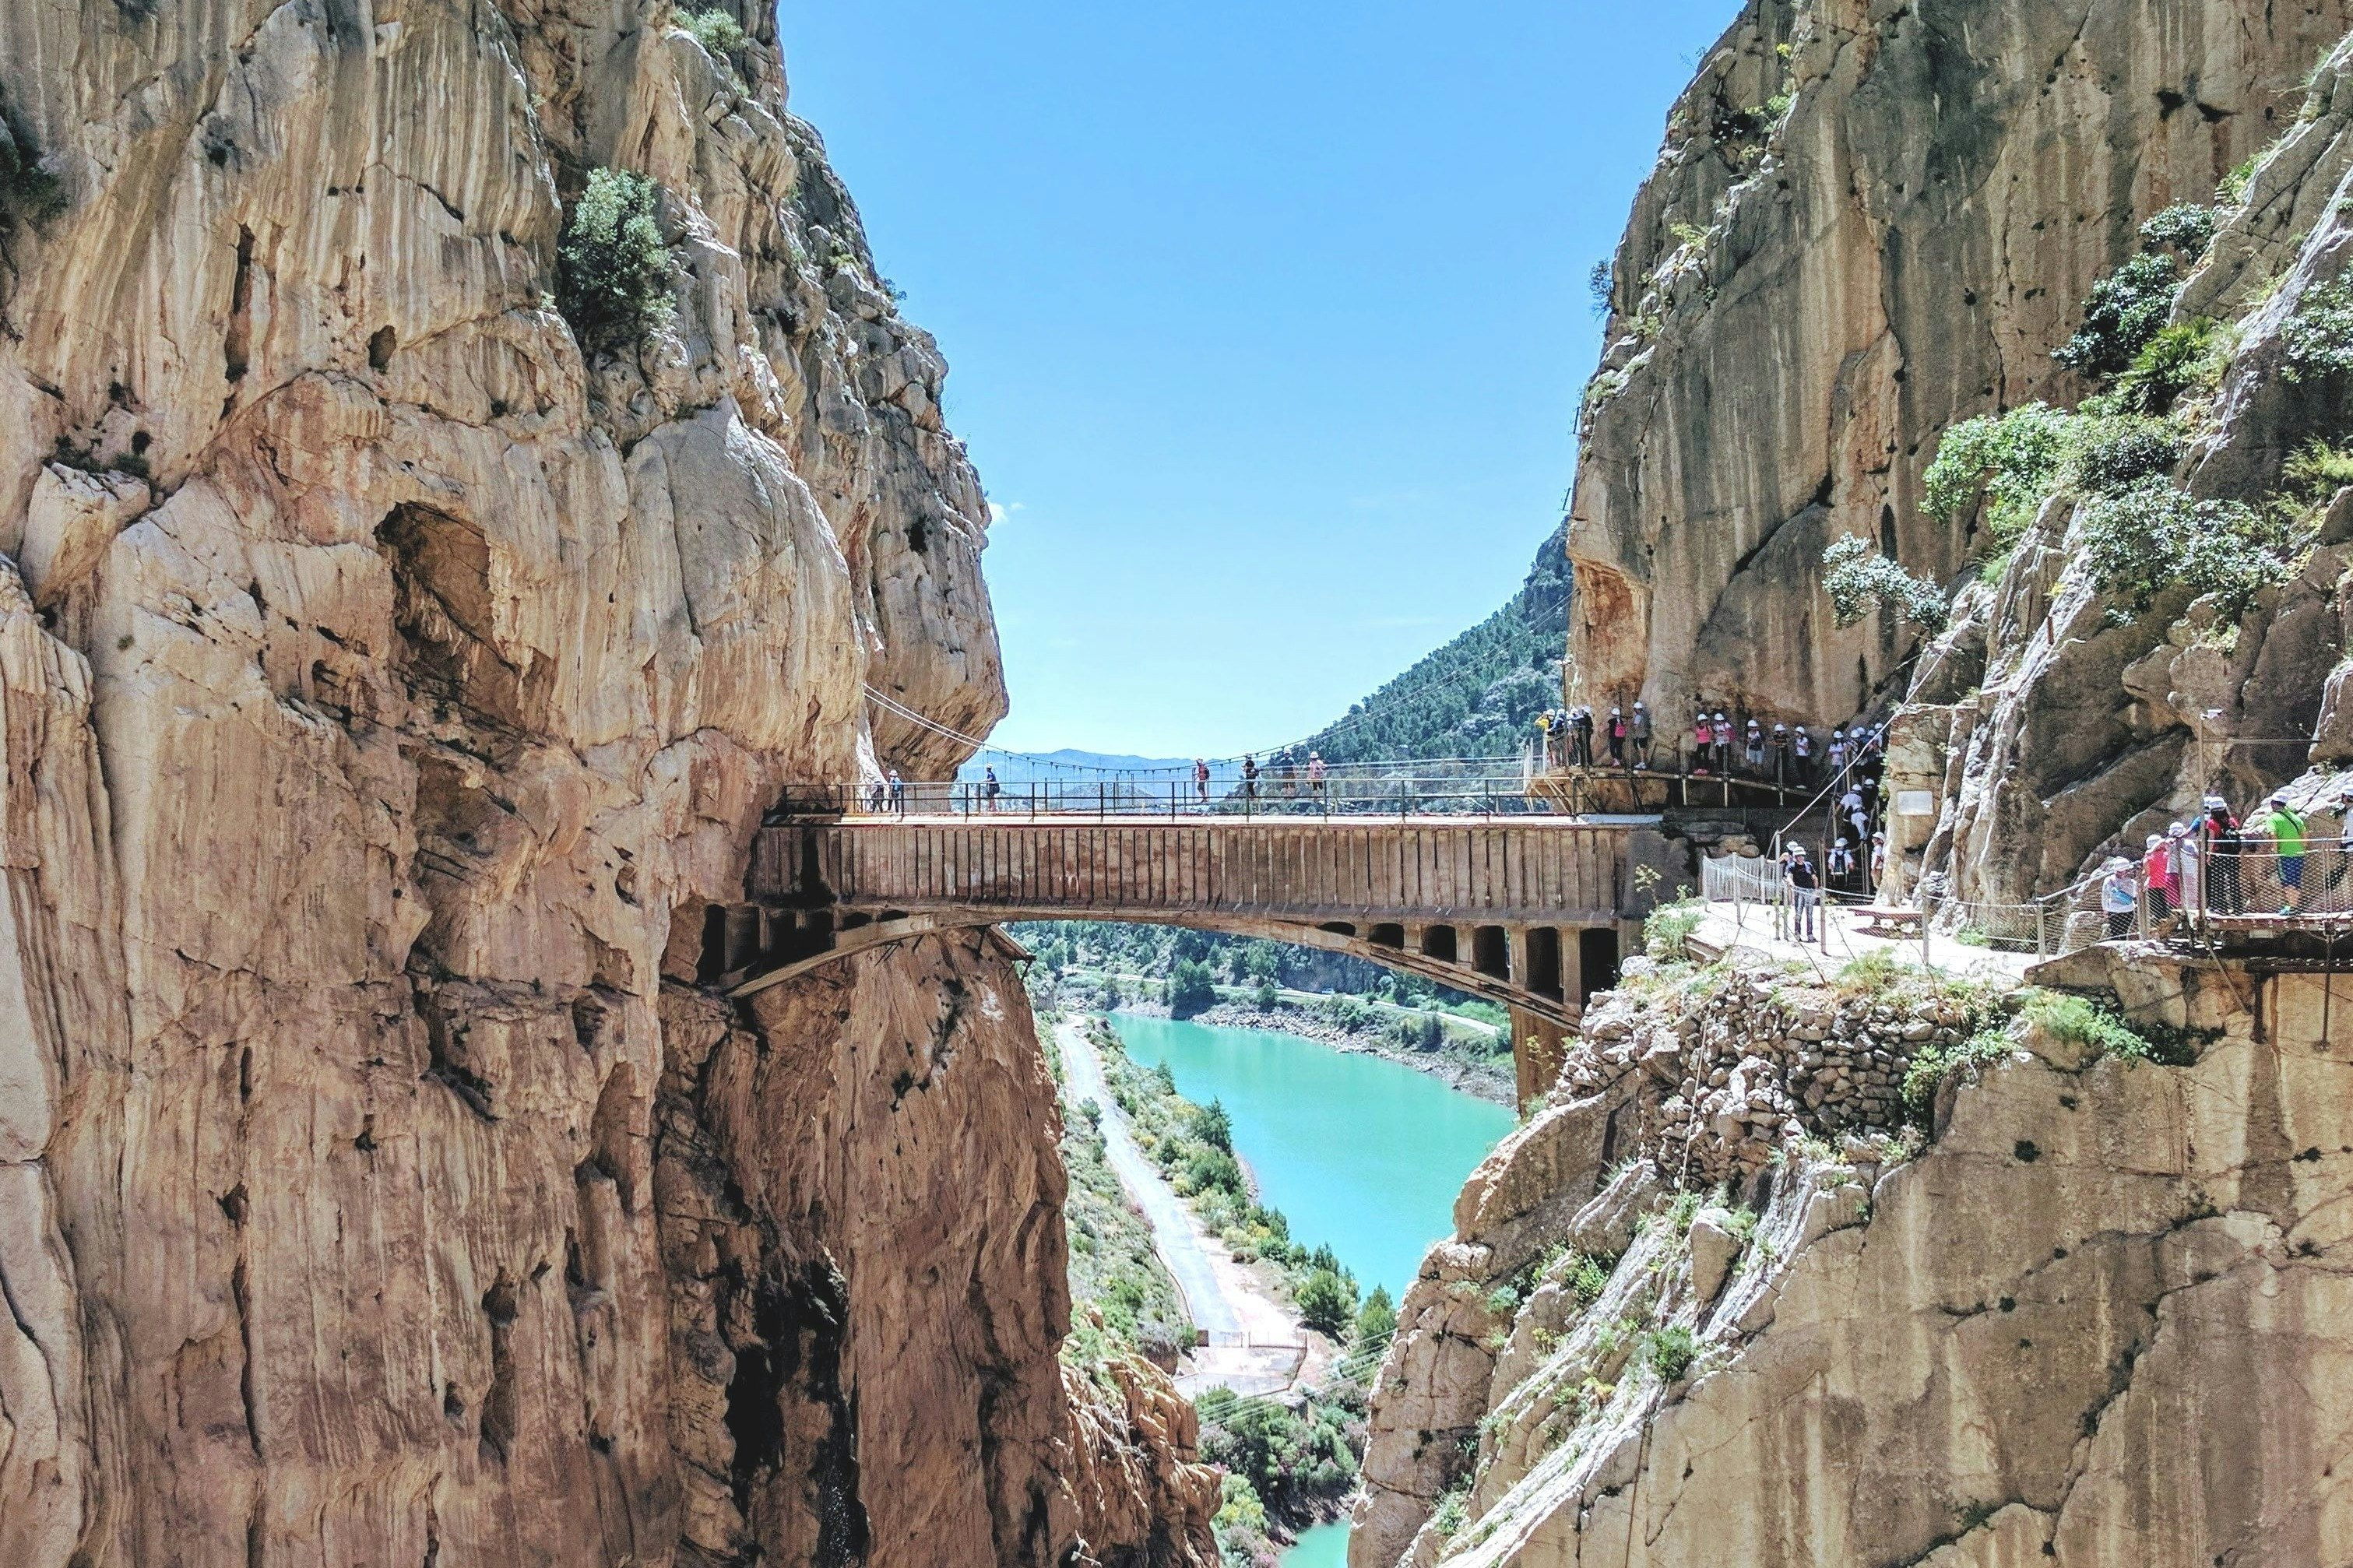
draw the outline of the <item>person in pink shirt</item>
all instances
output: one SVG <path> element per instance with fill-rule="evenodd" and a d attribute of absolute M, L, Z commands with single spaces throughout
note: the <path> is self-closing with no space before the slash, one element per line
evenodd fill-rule
<path fill-rule="evenodd" d="M 2170 841 L 2163 835 L 2149 835 L 2143 867 L 2152 929 L 2169 918 L 2174 909 L 2178 886 L 2176 863 Z"/>

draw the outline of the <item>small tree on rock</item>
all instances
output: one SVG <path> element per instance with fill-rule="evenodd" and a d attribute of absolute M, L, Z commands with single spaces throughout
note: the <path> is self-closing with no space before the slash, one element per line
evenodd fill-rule
<path fill-rule="evenodd" d="M 670 323 L 675 310 L 671 297 L 672 261 L 658 223 L 659 188 L 645 176 L 625 170 L 600 168 L 591 171 L 585 190 L 571 210 L 558 249 L 556 304 L 586 352 L 608 353 L 629 346 Z"/>
<path fill-rule="evenodd" d="M 1852 626 L 1877 608 L 1890 608 L 1932 635 L 1942 630 L 1949 619 L 1949 607 L 1935 582 L 1907 574 L 1896 563 L 1877 552 L 1863 537 L 1852 535 L 1836 540 L 1823 552 L 1824 586 L 1831 596 L 1838 626 Z"/>
<path fill-rule="evenodd" d="M 1350 1328 L 1357 1308 L 1356 1289 L 1335 1271 L 1319 1268 L 1299 1288 L 1296 1300 L 1305 1325 L 1335 1339 L 1345 1335 Z"/>

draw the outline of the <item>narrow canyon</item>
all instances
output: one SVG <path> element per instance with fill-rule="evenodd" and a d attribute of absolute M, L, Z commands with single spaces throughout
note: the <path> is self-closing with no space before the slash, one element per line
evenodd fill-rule
<path fill-rule="evenodd" d="M 945 788 L 1009 704 L 983 559 L 992 509 L 943 411 L 944 354 L 902 310 L 817 131 L 791 113 L 775 13 L 749 0 L 16 0 L 0 11 L 0 1563 L 11 1568 L 1218 1568 L 1221 1479 L 1170 1375 L 1141 1356 L 1075 1366 L 1062 1118 L 1016 942 L 944 918 L 737 995 L 722 984 L 761 836 L 796 787 Z M 2279 795 L 2332 844 L 2353 808 L 2353 4 L 2347 0 L 1747 0 L 1682 94 L 1602 287 L 1606 347 L 1577 413 L 1576 489 L 1529 592 L 1568 622 L 1564 703 L 1870 721 L 1885 737 L 1884 884 L 1951 946 L 1988 941 L 1975 910 L 2037 908 L 2220 798 L 2246 812 Z M 1482 938 L 1313 917 L 1328 951 L 1504 984 L 1525 1104 L 1404 1295 L 1370 1400 L 1347 1552 L 1353 1568 L 2337 1568 L 2353 1558 L 2353 999 L 2337 952 L 2094 940 L 2003 981 L 1866 961 L 1838 972 L 1642 916 L 1752 835 L 1726 810 L 1651 812 L 1608 924 L 1609 987 Z"/>

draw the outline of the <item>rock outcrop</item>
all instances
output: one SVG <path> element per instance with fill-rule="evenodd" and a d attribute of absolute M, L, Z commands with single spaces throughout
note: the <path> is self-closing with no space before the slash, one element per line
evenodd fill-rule
<path fill-rule="evenodd" d="M 2310 514 L 2293 530 L 2291 563 L 2239 616 L 2179 589 L 2137 614 L 2123 614 L 2094 576 L 2084 548 L 2089 498 L 2057 487 L 1995 581 L 1969 585 L 1957 598 L 1954 627 L 1926 649 L 1891 736 L 1890 783 L 1934 807 L 1892 824 L 1894 884 L 1980 902 L 2014 905 L 2069 885 L 2116 851 L 2137 857 L 2149 835 L 2196 815 L 2204 795 L 2221 795 L 2241 812 L 2284 784 L 2306 812 L 2337 805 L 2337 772 L 2353 759 L 2353 724 L 2342 699 L 2353 669 L 2353 624 L 2343 587 L 2353 556 L 2353 492 L 2298 494 L 2284 474 L 2298 449 L 2338 437 L 2350 403 L 2339 379 L 2284 374 L 2288 339 L 2306 307 L 2339 279 L 2353 233 L 2340 208 L 2353 159 L 2353 39 L 2324 60 L 2299 115 L 2254 165 L 2172 311 L 2177 323 L 2219 321 L 2230 354 L 2217 387 L 2175 413 L 2187 430 L 2177 478 L 2199 499 Z"/>
<path fill-rule="evenodd" d="M 688 26 L 666 4 L 121 4 L 0 11 L 0 1560 L 15 1564 L 1140 1563 L 1207 1549 L 1186 1429 L 1144 1394 L 1077 1402 L 1055 1362 L 1066 1320 L 1051 1097 L 1017 978 L 975 938 L 856 961 L 733 1016 L 691 988 L 705 901 L 741 901 L 748 840 L 786 783 L 944 773 L 1004 709 L 973 470 L 939 419 L 940 355 L 897 311 L 813 132 L 786 116 L 772 16 L 757 6 Z M 608 164 L 654 181 L 674 311 L 638 342 L 586 357 L 549 296 L 568 204 Z M 1121 1465 L 1153 1472 L 1190 1510 L 1143 1523 L 1082 1479 Z M 926 718 L 869 720 L 865 685 Z"/>
<path fill-rule="evenodd" d="M 1959 418 L 2081 388 L 2050 361 L 2092 282 L 2129 253 L 2137 223 L 2172 202 L 2209 200 L 2219 180 L 2293 123 L 2306 73 L 2353 22 L 2342 0 L 2283 6 L 2246 0 L 2128 0 L 2116 4 L 1992 0 L 1923 8 L 1837 0 L 1752 0 L 1674 108 L 1658 167 L 1643 188 L 1616 258 L 1608 350 L 1589 392 L 1568 538 L 1577 589 L 1570 644 L 1584 700 L 1606 704 L 1642 696 L 1668 720 L 1697 698 L 1733 710 L 1824 725 L 1859 710 L 1899 668 L 1908 647 L 1889 616 L 1839 630 L 1815 587 L 1826 543 L 1856 533 L 1942 583 L 1976 550 L 1967 523 L 1944 524 L 1922 510 L 1920 479 L 1942 431 Z"/>
<path fill-rule="evenodd" d="M 1623 1042 L 1582 1041 L 1574 1062 L 1620 1089 L 1573 1094 L 1507 1144 L 1466 1195 L 1461 1239 L 1432 1250 L 1381 1380 L 1366 1472 L 1409 1482 L 1369 1493 L 1350 1556 L 1355 1564 L 1856 1565 L 2015 1568 L 2040 1562 L 2187 1568 L 2223 1562 L 2329 1563 L 2353 1551 L 2343 1468 L 2353 1445 L 2353 1399 L 2341 1325 L 2349 1308 L 2343 1194 L 2353 1163 L 2344 1076 L 2353 1029 L 2320 975 L 2267 977 L 2095 949 L 2049 978 L 2123 994 L 2137 1017 L 2205 1037 L 2192 1067 L 2102 1058 L 2036 1026 L 2014 1031 L 2000 1059 L 1946 1078 L 1925 1149 L 1884 1139 L 1780 1142 L 1777 1159 L 1705 1196 L 1659 1180 L 1649 1158 L 1612 1170 L 1604 1152 L 1647 1073 Z M 1418 1447 L 1431 1474 L 1409 1475 Z"/>

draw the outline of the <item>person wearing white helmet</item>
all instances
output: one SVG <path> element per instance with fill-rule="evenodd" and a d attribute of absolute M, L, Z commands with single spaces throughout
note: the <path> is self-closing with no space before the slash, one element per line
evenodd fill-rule
<path fill-rule="evenodd" d="M 2143 874 L 2152 933 L 2172 915 L 2174 904 L 2175 882 L 2169 841 L 2163 835 L 2147 835 L 2143 864 Z"/>
<path fill-rule="evenodd" d="M 2132 861 L 2121 856 L 2111 858 L 2105 864 L 2106 876 L 2101 887 L 2101 907 L 2105 918 L 2108 940 L 2121 940 L 2130 935 L 2139 900 L 2139 890 Z"/>
<path fill-rule="evenodd" d="M 2188 917 L 2194 920 L 2202 913 L 2204 892 L 2202 858 L 2197 840 L 2186 824 L 2178 821 L 2170 825 L 2167 836 L 2170 848 L 2178 903 Z"/>
<path fill-rule="evenodd" d="M 2284 899 L 2279 913 L 2284 917 L 2300 913 L 2304 900 L 2303 880 L 2306 849 L 2306 825 L 2304 817 L 2292 808 L 2286 790 L 2281 790 L 2271 795 L 2263 826 L 2273 842 L 2275 872 Z"/>
<path fill-rule="evenodd" d="M 1653 742 L 1652 720 L 1643 701 L 1636 700 L 1629 722 L 1629 737 L 1635 760 L 1634 766 L 1637 770 L 1647 771 L 1651 768 Z"/>
<path fill-rule="evenodd" d="M 1799 844 L 1791 846 L 1784 861 L 1784 874 L 1792 890 L 1792 900 L 1797 921 L 1797 937 L 1799 942 L 1816 940 L 1816 912 L 1822 900 L 1821 881 L 1819 874 L 1810 862 L 1804 846 Z"/>

